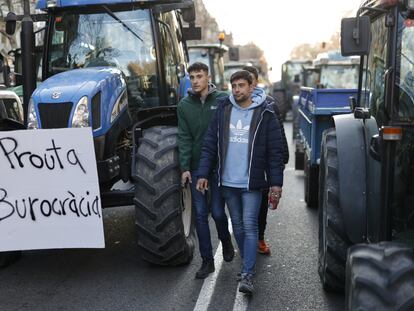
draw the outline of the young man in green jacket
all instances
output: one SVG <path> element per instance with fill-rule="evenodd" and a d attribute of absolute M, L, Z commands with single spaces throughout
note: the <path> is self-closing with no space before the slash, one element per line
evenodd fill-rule
<path fill-rule="evenodd" d="M 209 209 L 215 222 L 219 238 L 222 244 L 224 260 L 228 262 L 233 260 L 234 254 L 234 249 L 231 240 L 231 236 L 228 229 L 228 223 L 227 216 L 224 209 L 224 201 L 221 197 L 218 187 L 217 177 L 214 171 L 210 177 L 210 210 L 207 203 L 207 195 L 196 190 L 196 184 L 198 176 L 197 171 L 204 137 L 216 108 L 218 98 L 228 96 L 223 92 L 217 91 L 215 86 L 209 82 L 210 77 L 208 66 L 197 61 L 188 68 L 192 88 L 188 92 L 188 96 L 182 99 L 178 105 L 177 113 L 178 115 L 178 134 L 179 156 L 182 175 L 182 181 L 183 185 L 189 181 L 191 187 L 193 208 L 196 216 L 196 228 L 199 244 L 199 248 L 202 259 L 202 266 L 196 273 L 196 278 L 204 279 L 215 270 L 208 219 Z"/>

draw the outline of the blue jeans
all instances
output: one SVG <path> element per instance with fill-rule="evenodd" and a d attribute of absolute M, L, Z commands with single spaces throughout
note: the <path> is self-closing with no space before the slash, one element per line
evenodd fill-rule
<path fill-rule="evenodd" d="M 228 228 L 228 221 L 224 206 L 224 201 L 218 187 L 217 174 L 213 173 L 209 179 L 209 190 L 204 194 L 196 189 L 197 179 L 197 171 L 191 171 L 192 182 L 191 187 L 193 210 L 195 211 L 196 221 L 196 230 L 198 238 L 200 254 L 203 259 L 212 259 L 213 255 L 210 232 L 208 220 L 209 209 L 207 199 L 210 194 L 210 208 L 213 219 L 214 219 L 219 238 L 222 242 L 231 238 Z"/>
<path fill-rule="evenodd" d="M 229 210 L 233 228 L 234 235 L 238 245 L 243 262 L 242 274 L 254 274 L 254 266 L 255 268 L 258 240 L 258 217 L 262 195 L 262 191 L 250 191 L 246 189 L 222 186 L 222 194 Z"/>

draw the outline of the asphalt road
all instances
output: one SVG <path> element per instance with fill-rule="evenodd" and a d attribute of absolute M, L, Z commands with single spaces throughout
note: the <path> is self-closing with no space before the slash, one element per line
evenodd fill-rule
<path fill-rule="evenodd" d="M 327 294 L 322 290 L 317 272 L 317 211 L 306 208 L 303 199 L 303 172 L 294 171 L 293 145 L 291 145 L 291 160 L 285 172 L 285 183 L 282 201 L 276 211 L 269 211 L 266 238 L 271 245 L 272 252 L 271 256 L 259 255 L 255 283 L 255 295 L 249 300 L 238 294 L 236 276 L 241 264 L 238 255 L 233 262 L 220 264 L 220 250 L 217 254 L 216 273 L 206 281 L 194 279 L 194 275 L 200 264 L 198 251 L 191 265 L 173 268 L 152 266 L 141 260 L 136 245 L 134 234 L 134 207 L 123 207 L 104 210 L 104 221 L 106 244 L 106 249 L 25 251 L 20 261 L 0 271 L 0 311 L 28 310 L 32 311 L 79 310 L 195 310 L 264 310 L 344 310 L 343 295 Z M 291 135 L 291 123 L 285 124 L 287 134 Z M 209 304 L 199 306 L 201 300 L 207 300 Z M 215 248 L 218 240 L 214 235 Z"/>

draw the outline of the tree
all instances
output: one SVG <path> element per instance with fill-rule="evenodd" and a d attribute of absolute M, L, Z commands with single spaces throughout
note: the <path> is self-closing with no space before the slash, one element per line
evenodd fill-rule
<path fill-rule="evenodd" d="M 297 46 L 292 50 L 290 55 L 291 59 L 309 59 L 311 60 L 316 58 L 317 54 L 331 50 L 338 50 L 340 47 L 340 36 L 339 31 L 333 34 L 328 42 L 319 42 L 314 44 L 306 43 L 301 44 Z"/>

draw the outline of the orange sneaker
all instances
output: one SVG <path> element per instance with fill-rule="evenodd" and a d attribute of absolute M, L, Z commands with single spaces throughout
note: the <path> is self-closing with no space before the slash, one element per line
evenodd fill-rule
<path fill-rule="evenodd" d="M 270 255 L 270 248 L 266 243 L 264 240 L 259 240 L 258 243 L 258 252 L 265 255 Z"/>

